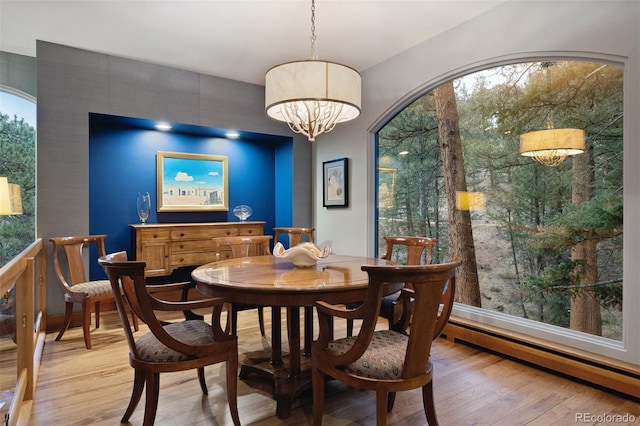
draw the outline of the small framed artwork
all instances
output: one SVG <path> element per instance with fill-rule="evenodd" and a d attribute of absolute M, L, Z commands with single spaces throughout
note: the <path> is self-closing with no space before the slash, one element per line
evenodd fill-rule
<path fill-rule="evenodd" d="M 378 208 L 390 208 L 394 206 L 394 199 L 397 169 L 392 168 L 378 168 Z"/>
<path fill-rule="evenodd" d="M 157 212 L 217 211 L 228 211 L 228 157 L 224 156 L 174 152 L 157 151 Z"/>
<path fill-rule="evenodd" d="M 323 207 L 348 207 L 348 158 L 341 158 L 335 160 L 323 162 Z"/>

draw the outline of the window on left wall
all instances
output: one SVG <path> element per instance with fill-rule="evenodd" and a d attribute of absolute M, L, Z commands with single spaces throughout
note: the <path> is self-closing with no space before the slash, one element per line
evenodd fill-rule
<path fill-rule="evenodd" d="M 35 151 L 36 129 L 36 103 L 33 97 L 11 88 L 0 86 L 0 176 L 7 177 L 9 182 L 20 186 L 23 214 L 0 216 L 0 267 L 7 263 L 33 242 L 35 238 Z"/>

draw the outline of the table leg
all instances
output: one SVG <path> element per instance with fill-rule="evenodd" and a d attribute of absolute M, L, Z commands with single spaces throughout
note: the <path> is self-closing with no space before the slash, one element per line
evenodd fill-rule
<path fill-rule="evenodd" d="M 290 377 L 300 377 L 300 363 L 301 359 L 300 348 L 300 307 L 289 307 L 287 310 L 287 324 L 289 347 L 289 373 Z"/>
<path fill-rule="evenodd" d="M 304 345 L 303 356 L 307 357 L 311 356 L 311 345 L 313 338 L 313 306 L 306 306 L 304 309 Z"/>
<path fill-rule="evenodd" d="M 272 314 L 272 339 L 271 346 L 272 350 L 271 357 L 270 361 L 271 365 L 283 365 L 281 342 L 282 342 L 281 331 L 281 308 L 279 307 L 271 306 Z"/>
<path fill-rule="evenodd" d="M 301 364 L 300 314 L 300 307 L 289 307 L 287 310 L 287 327 L 289 347 L 289 363 L 287 371 L 277 371 L 274 378 L 275 382 L 276 414 L 278 418 L 285 418 L 289 417 L 292 403 L 299 393 L 311 387 L 311 378 L 309 369 L 302 371 Z"/>
<path fill-rule="evenodd" d="M 281 307 L 275 306 L 271 306 L 271 313 L 272 322 L 271 333 L 271 353 L 269 361 L 271 366 L 280 368 L 283 366 L 282 347 Z M 242 363 L 240 370 L 239 377 L 241 379 L 245 379 L 252 373 L 271 380 L 274 380 L 276 375 L 272 369 L 259 364 L 250 364 Z"/>

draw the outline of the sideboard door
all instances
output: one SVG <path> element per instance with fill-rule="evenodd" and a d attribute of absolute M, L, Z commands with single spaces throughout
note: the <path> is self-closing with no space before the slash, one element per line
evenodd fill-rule
<path fill-rule="evenodd" d="M 145 276 L 161 276 L 170 275 L 172 272 L 170 262 L 170 243 L 167 241 L 155 241 L 154 240 L 141 242 L 141 259 L 146 261 Z"/>

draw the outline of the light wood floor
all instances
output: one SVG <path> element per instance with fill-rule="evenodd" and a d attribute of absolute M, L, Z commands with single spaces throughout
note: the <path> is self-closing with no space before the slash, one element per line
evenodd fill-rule
<path fill-rule="evenodd" d="M 439 339 L 433 346 L 432 355 L 435 373 L 434 386 L 436 409 L 441 425 L 570 425 L 584 423 L 576 420 L 576 415 L 635 415 L 635 422 L 620 423 L 591 421 L 586 424 L 638 424 L 640 420 L 640 405 L 635 401 L 471 347 Z M 80 328 L 69 330 L 59 342 L 54 342 L 55 334 L 48 334 L 30 425 L 117 425 L 128 403 L 132 384 L 133 371 L 128 364 L 128 350 L 116 314 L 108 312 L 102 315 L 101 328 L 92 332 L 93 349 L 85 350 Z M 206 368 L 209 396 L 202 396 L 194 371 L 161 375 L 160 398 L 156 424 L 181 426 L 196 425 L 231 425 L 225 391 L 224 368 L 219 365 Z M 239 413 L 243 425 L 311 425 L 312 408 L 310 391 L 294 403 L 290 418 L 278 419 L 275 415 L 275 401 L 271 398 L 269 384 L 257 380 L 239 381 Z M 346 388 L 338 382 L 330 382 L 327 387 L 324 425 L 375 425 L 375 405 L 373 393 Z M 388 425 L 425 425 L 426 421 L 422 410 L 421 391 L 398 393 L 394 410 L 388 415 Z M 244 311 L 239 314 L 239 343 L 241 356 L 254 355 L 269 347 L 269 341 L 259 335 L 256 311 Z M 133 425 L 141 425 L 144 408 L 144 397 L 131 419 Z M 344 335 L 344 326 L 336 323 L 336 336 Z M 147 329 L 141 324 L 141 333 Z M 270 317 L 267 309 L 265 319 Z"/>

